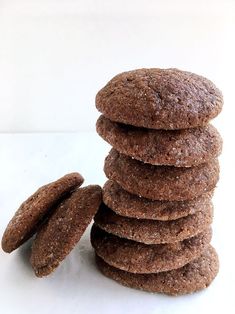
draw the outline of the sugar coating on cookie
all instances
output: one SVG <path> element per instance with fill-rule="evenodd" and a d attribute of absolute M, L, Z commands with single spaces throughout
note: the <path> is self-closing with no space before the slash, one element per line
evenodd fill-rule
<path fill-rule="evenodd" d="M 179 201 L 165 201 L 151 200 L 125 191 L 122 187 L 112 180 L 108 180 L 105 184 L 103 188 L 103 202 L 111 209 L 118 214 L 122 216 L 126 216 L 131 218 L 144 219 L 163 220 L 161 221 L 173 220 L 194 214 L 200 210 L 205 210 L 212 206 L 211 199 L 213 194 L 213 190 L 203 194 L 200 196 L 191 200 Z"/>
<path fill-rule="evenodd" d="M 102 229 L 109 233 L 113 234 L 120 237 L 148 244 L 172 243 L 177 242 L 196 235 L 207 229 L 212 222 L 213 216 L 213 208 L 211 205 L 209 208 L 199 211 L 192 215 L 175 220 L 167 221 L 162 221 L 143 219 L 138 219 L 126 217 L 118 215 L 102 203 L 94 218 L 95 223 Z"/>
<path fill-rule="evenodd" d="M 110 265 L 96 255 L 96 262 L 98 267 L 103 274 L 109 278 L 110 278 L 125 286 L 150 292 L 164 293 L 170 295 L 179 295 L 192 293 L 208 287 L 216 276 L 219 270 L 219 262 L 217 254 L 215 250 L 212 246 L 209 246 L 200 257 L 180 268 L 174 270 L 163 272 L 148 274 L 135 274 L 121 270 Z"/>
<path fill-rule="evenodd" d="M 91 243 L 95 250 L 96 254 L 102 258 L 107 263 L 117 268 L 134 273 L 153 273 L 175 269 L 179 268 L 190 262 L 200 256 L 209 244 L 211 240 L 212 232 L 210 228 L 192 238 L 189 238 L 179 242 L 168 244 L 162 244 L 148 245 L 116 236 L 108 233 L 104 231 L 94 224 L 91 230 Z"/>
<path fill-rule="evenodd" d="M 33 243 L 30 261 L 35 273 L 39 277 L 49 275 L 71 251 L 80 239 L 98 209 L 102 199 L 102 189 L 97 185 L 91 185 L 86 187 L 77 189 L 55 209 L 49 220 L 45 223 L 37 234 Z"/>
<path fill-rule="evenodd" d="M 196 74 L 176 69 L 162 69 L 153 68 L 149 69 L 139 69 L 122 73 L 117 75 L 108 82 L 98 93 L 96 97 L 96 108 L 111 120 L 135 126 L 157 129 L 180 129 L 191 128 L 205 125 L 219 114 L 222 108 L 223 102 L 223 98 L 221 93 L 217 87 L 209 80 Z"/>
<path fill-rule="evenodd" d="M 208 162 L 218 157 L 221 152 L 222 146 L 222 140 L 220 135 L 216 129 L 211 125 L 195 128 L 179 130 L 158 130 L 135 127 L 114 122 L 102 115 L 97 121 L 96 126 L 97 133 L 106 141 L 115 148 L 119 152 L 138 160 L 154 165 L 172 165 L 178 167 L 189 167 Z"/>
<path fill-rule="evenodd" d="M 2 248 L 4 251 L 9 253 L 16 249 L 26 241 L 30 237 L 35 233 L 45 217 L 53 208 L 58 202 L 60 200 L 76 188 L 82 184 L 84 180 L 82 176 L 78 173 L 70 173 L 55 181 L 41 187 L 21 205 L 9 223 L 3 235 L 2 240 Z"/>
<path fill-rule="evenodd" d="M 132 158 L 119 153 L 112 148 L 105 160 L 104 171 L 109 179 L 117 182 L 122 188 L 131 193 L 154 200 L 158 200 L 179 201 L 192 199 L 205 193 L 211 190 L 215 187 L 219 177 L 219 165 L 218 160 L 213 160 L 211 162 L 188 168 L 168 166 L 155 166 L 138 161 Z"/>

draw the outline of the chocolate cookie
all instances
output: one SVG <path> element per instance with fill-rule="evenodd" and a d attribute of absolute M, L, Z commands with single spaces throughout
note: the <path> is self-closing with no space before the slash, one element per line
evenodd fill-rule
<path fill-rule="evenodd" d="M 180 201 L 156 201 L 147 199 L 130 193 L 121 188 L 116 182 L 109 180 L 105 184 L 103 188 L 103 202 L 116 213 L 122 216 L 126 216 L 131 218 L 144 219 L 162 220 L 164 221 L 169 220 L 173 220 L 184 217 L 189 215 L 194 214 L 200 210 L 205 210 L 211 206 L 211 199 L 214 191 L 207 192 L 196 198 L 192 200 Z"/>
<path fill-rule="evenodd" d="M 210 206 L 209 208 L 203 209 L 192 215 L 175 220 L 168 221 L 164 221 L 130 218 L 121 216 L 117 214 L 103 204 L 102 204 L 94 219 L 95 222 L 99 227 L 107 232 L 118 236 L 124 238 L 147 244 L 171 243 L 180 241 L 194 236 L 206 230 L 212 222 L 213 216 L 213 208 Z"/>
<path fill-rule="evenodd" d="M 206 192 L 211 191 L 215 186 L 219 178 L 219 167 L 218 160 L 213 160 L 211 162 L 188 168 L 182 168 L 170 166 L 155 166 L 141 162 L 119 153 L 116 150 L 112 149 L 105 160 L 104 171 L 107 177 L 112 180 L 117 182 L 124 189 L 131 193 L 145 197 L 154 200 L 160 200 L 179 201 L 192 199 L 201 195 Z"/>
<path fill-rule="evenodd" d="M 211 125 L 196 128 L 170 131 L 162 130 L 156 130 L 143 128 L 139 128 L 114 122 L 101 115 L 97 122 L 96 127 L 98 134 L 118 151 L 135 159 L 154 165 L 171 165 L 179 167 L 189 167 L 210 161 L 216 158 L 221 153 L 222 145 L 222 140 L 217 130 Z"/>
<path fill-rule="evenodd" d="M 108 118 L 114 121 L 141 127 L 156 129 L 183 129 L 204 126 L 213 118 L 219 114 L 222 108 L 223 102 L 222 94 L 211 81 L 201 76 L 188 72 L 175 69 L 156 69 L 140 69 L 119 74 L 109 81 L 106 86 L 99 91 L 96 97 L 96 108 Z"/>
<path fill-rule="evenodd" d="M 45 223 L 37 234 L 32 247 L 32 251 L 30 261 L 37 277 L 49 275 L 70 252 L 79 240 L 98 209 L 99 206 L 102 199 L 102 191 L 100 187 L 96 185 L 91 185 L 83 188 L 77 189 L 66 199 L 58 205 L 50 219 Z"/>
<path fill-rule="evenodd" d="M 110 265 L 123 270 L 134 273 L 153 273 L 175 269 L 179 268 L 190 262 L 200 256 L 211 241 L 212 232 L 210 228 L 194 237 L 183 240 L 183 241 L 170 244 L 162 244 L 148 245 L 118 237 L 114 235 L 107 233 L 94 224 L 91 230 L 91 243 L 95 250 L 97 255 L 101 257 L 104 261 Z"/>
<path fill-rule="evenodd" d="M 82 176 L 78 173 L 71 173 L 66 175 L 58 180 L 48 184 L 41 187 L 21 205 L 9 223 L 4 233 L 2 240 L 2 248 L 4 251 L 9 253 L 16 249 L 35 233 L 38 227 L 41 223 L 47 213 L 52 210 L 56 203 L 73 190 L 82 184 L 84 180 Z"/>
<path fill-rule="evenodd" d="M 135 274 L 118 269 L 106 263 L 100 257 L 96 256 L 96 262 L 98 267 L 103 274 L 108 277 L 127 287 L 153 292 L 164 293 L 170 295 L 179 295 L 192 293 L 205 288 L 209 286 L 212 281 L 216 276 L 219 270 L 219 262 L 217 254 L 215 250 L 212 246 L 209 246 L 201 256 L 192 262 L 180 268 L 171 271 L 148 274 Z"/>

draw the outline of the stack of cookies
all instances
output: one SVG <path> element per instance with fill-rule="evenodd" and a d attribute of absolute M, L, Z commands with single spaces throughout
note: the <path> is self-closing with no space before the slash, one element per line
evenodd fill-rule
<path fill-rule="evenodd" d="M 152 292 L 158 292 L 174 295 L 190 293 L 207 287 L 217 274 L 219 266 L 218 258 L 215 250 L 210 244 L 212 234 L 211 227 L 213 216 L 212 195 L 219 177 L 219 166 L 217 158 L 221 152 L 222 140 L 217 130 L 208 122 L 220 113 L 223 102 L 221 93 L 212 82 L 198 75 L 175 69 L 142 69 L 123 73 L 116 76 L 102 89 L 97 93 L 96 106 L 102 114 L 97 121 L 97 132 L 106 141 L 113 146 L 105 161 L 104 170 L 108 179 L 103 189 L 103 202 L 96 216 L 91 232 L 91 241 L 96 253 L 96 260 L 98 267 L 104 275 L 124 285 Z"/>

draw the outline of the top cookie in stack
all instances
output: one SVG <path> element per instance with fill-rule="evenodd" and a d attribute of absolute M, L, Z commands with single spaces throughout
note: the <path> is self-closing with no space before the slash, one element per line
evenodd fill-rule
<path fill-rule="evenodd" d="M 174 130 L 198 127 L 207 125 L 209 121 L 217 116 L 221 112 L 223 101 L 222 94 L 211 81 L 201 76 L 188 72 L 175 69 L 154 69 L 141 69 L 122 73 L 116 76 L 102 89 L 98 93 L 96 97 L 96 107 L 101 112 L 110 120 L 135 126 L 156 129 Z"/>
<path fill-rule="evenodd" d="M 97 93 L 96 102 L 97 109 L 104 114 L 97 120 L 97 132 L 119 152 L 141 161 L 155 165 L 173 165 L 179 167 L 187 167 L 206 162 L 218 156 L 221 150 L 221 139 L 216 129 L 208 124 L 210 120 L 218 115 L 222 109 L 223 99 L 221 93 L 212 82 L 201 76 L 188 72 L 172 69 L 142 69 L 122 73 L 116 76 L 102 89 Z"/>
<path fill-rule="evenodd" d="M 209 227 L 212 221 L 212 209 L 211 198 L 219 176 L 219 167 L 217 158 L 221 152 L 222 140 L 218 132 L 209 122 L 220 113 L 223 103 L 222 94 L 211 81 L 199 75 L 175 69 L 141 69 L 122 73 L 116 76 L 102 89 L 98 93 L 96 99 L 96 107 L 102 113 L 97 122 L 97 133 L 113 147 L 106 159 L 104 169 L 106 175 L 110 180 L 105 185 L 103 193 L 104 204 L 96 215 L 91 240 L 97 254 L 97 264 L 104 274 L 125 285 L 154 292 L 164 292 L 170 294 L 179 294 L 192 292 L 208 286 L 218 271 L 218 261 L 214 249 L 209 246 L 210 239 L 188 259 L 181 249 L 183 242 L 209 232 Z M 149 258 L 150 248 L 155 257 L 162 255 L 164 273 L 159 270 L 151 274 L 151 270 L 143 266 Z M 182 256 L 181 263 L 170 267 L 167 263 L 166 252 L 175 262 L 177 249 Z M 130 257 L 136 248 L 139 248 L 134 257 Z M 115 254 L 111 248 L 115 241 Z M 156 263 L 152 269 L 160 269 Z M 122 240 L 117 240 L 114 236 L 119 236 Z M 183 277 L 186 271 L 189 277 Z"/>

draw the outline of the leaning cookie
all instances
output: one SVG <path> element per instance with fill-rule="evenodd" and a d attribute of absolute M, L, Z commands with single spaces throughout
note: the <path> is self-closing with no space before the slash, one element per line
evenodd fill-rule
<path fill-rule="evenodd" d="M 179 201 L 164 201 L 152 200 L 132 194 L 122 189 L 120 185 L 113 181 L 109 180 L 105 184 L 103 188 L 103 202 L 111 209 L 118 214 L 122 216 L 126 216 L 132 218 L 143 219 L 164 220 L 162 221 L 170 220 L 174 220 L 190 215 L 194 214 L 199 211 L 209 209 L 212 205 L 211 200 L 213 193 L 213 191 L 205 193 L 198 197 L 191 200 Z"/>
<path fill-rule="evenodd" d="M 163 221 L 143 219 L 139 219 L 124 217 L 117 214 L 103 204 L 102 204 L 99 209 L 94 218 L 95 223 L 103 230 L 114 235 L 124 238 L 147 244 L 152 244 L 171 243 L 178 242 L 196 235 L 208 229 L 213 220 L 213 207 L 211 206 L 192 215 L 175 220 L 167 221 Z"/>
<path fill-rule="evenodd" d="M 2 242 L 2 248 L 4 251 L 9 253 L 16 249 L 35 233 L 45 217 L 61 199 L 67 195 L 73 190 L 78 187 L 82 184 L 84 180 L 82 176 L 78 173 L 70 173 L 59 179 L 58 180 L 48 184 L 41 187 L 21 205 L 9 223 L 3 235 Z"/>
<path fill-rule="evenodd" d="M 109 81 L 106 86 L 99 91 L 96 97 L 96 108 L 111 120 L 135 126 L 156 129 L 184 129 L 207 125 L 209 121 L 218 115 L 222 108 L 223 102 L 223 98 L 221 93 L 211 81 L 201 76 L 188 72 L 175 69 L 161 69 L 154 68 L 150 69 L 140 69 L 119 74 Z"/>
<path fill-rule="evenodd" d="M 162 244 L 148 245 L 115 236 L 104 231 L 94 224 L 91 230 L 91 243 L 95 250 L 96 254 L 102 258 L 106 263 L 119 269 L 134 273 L 153 273 L 175 269 L 179 268 L 190 262 L 200 256 L 209 244 L 211 240 L 212 231 L 211 228 L 208 229 L 194 237 L 186 239 L 182 241 L 171 244 Z"/>
<path fill-rule="evenodd" d="M 101 115 L 97 121 L 96 128 L 99 135 L 119 152 L 138 160 L 154 165 L 171 165 L 179 167 L 189 167 L 203 163 L 205 163 L 218 157 L 221 152 L 222 146 L 222 140 L 217 130 L 211 125 L 196 128 L 170 131 L 162 130 L 156 130 L 143 128 L 139 128 L 114 122 Z"/>
<path fill-rule="evenodd" d="M 75 190 L 68 198 L 58 205 L 50 219 L 45 223 L 37 234 L 32 247 L 32 251 L 30 261 L 35 273 L 39 277 L 49 275 L 72 250 L 79 240 L 98 209 L 102 199 L 102 191 L 100 187 L 96 185 L 92 185 Z"/>
<path fill-rule="evenodd" d="M 216 276 L 219 270 L 219 262 L 217 254 L 215 250 L 212 246 L 209 246 L 200 257 L 188 264 L 180 268 L 171 271 L 148 274 L 135 274 L 118 269 L 106 263 L 100 257 L 96 256 L 96 262 L 98 267 L 103 274 L 109 278 L 110 278 L 125 286 L 150 292 L 164 293 L 170 295 L 179 295 L 192 293 L 208 287 Z"/>
<path fill-rule="evenodd" d="M 117 182 L 122 188 L 129 192 L 149 199 L 156 200 L 181 201 L 192 199 L 212 190 L 216 185 L 219 178 L 219 167 L 218 160 L 213 160 L 211 162 L 188 168 L 184 168 L 169 166 L 154 166 L 141 162 L 119 153 L 112 148 L 105 160 L 104 171 L 107 177 L 112 180 Z"/>

